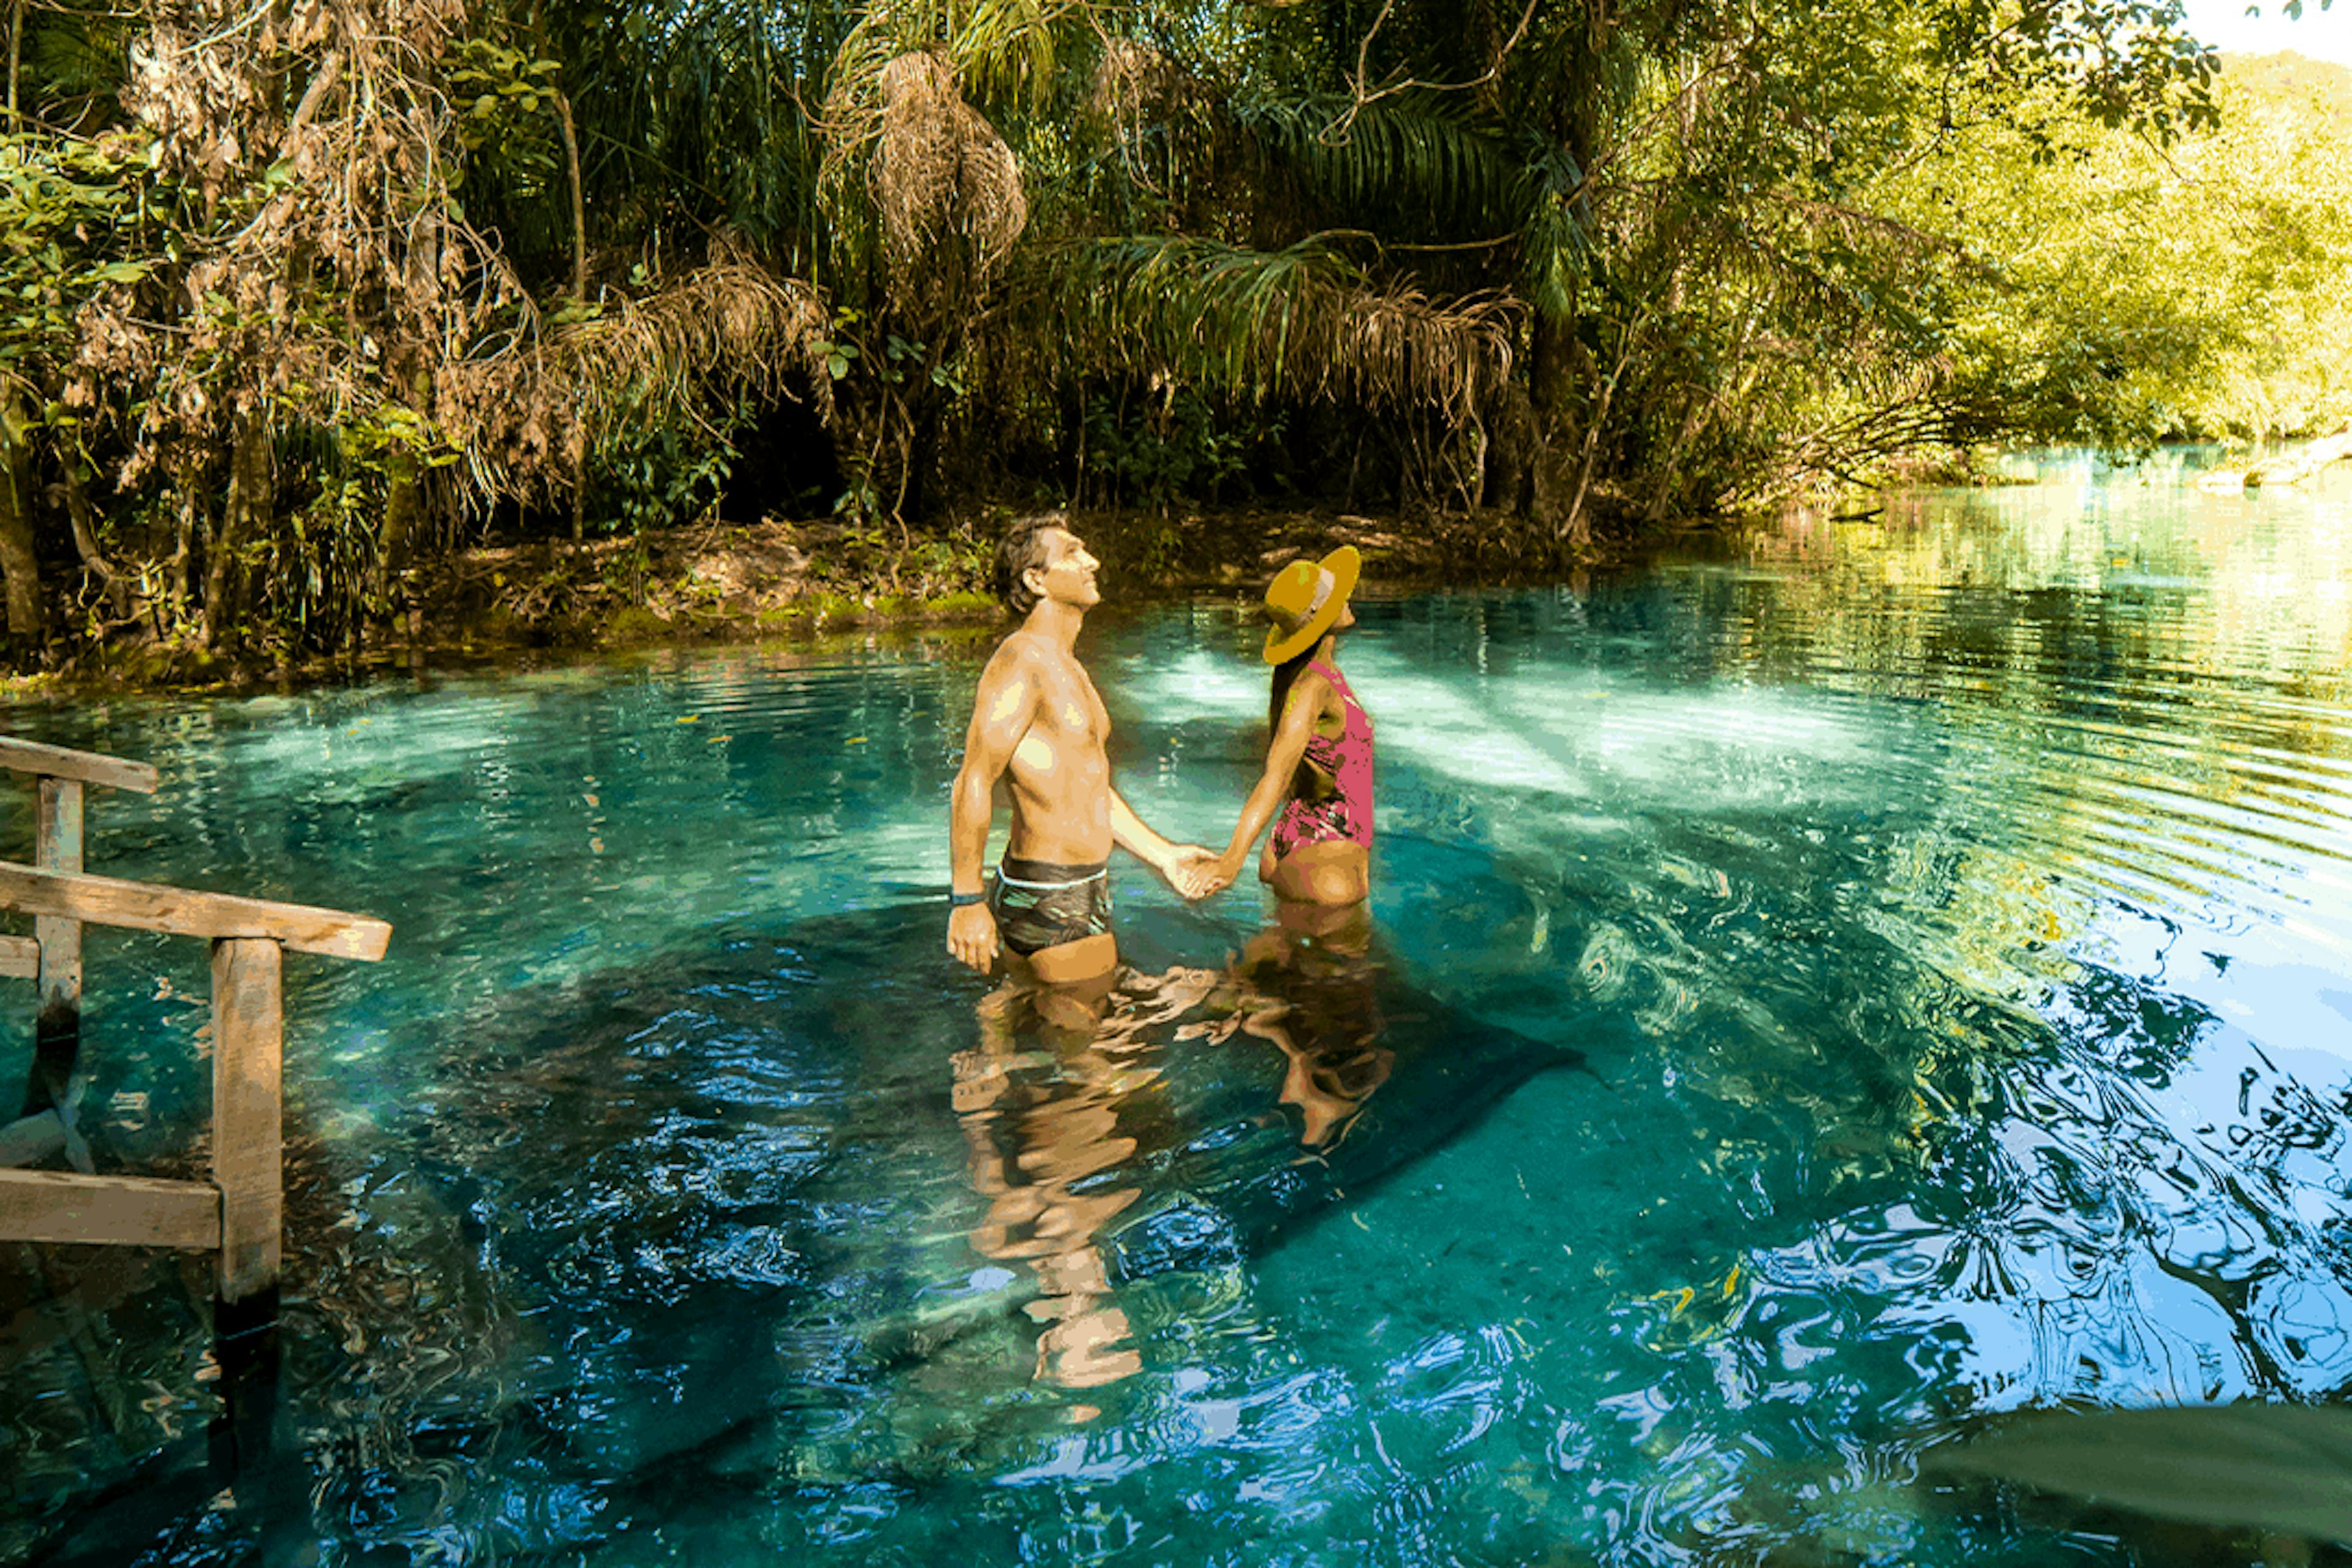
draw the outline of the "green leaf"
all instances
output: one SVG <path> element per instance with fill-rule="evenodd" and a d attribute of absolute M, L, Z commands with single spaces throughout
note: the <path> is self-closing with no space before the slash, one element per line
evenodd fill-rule
<path fill-rule="evenodd" d="M 2229 1528 L 2253 1528 L 2352 1545 L 2352 1409 L 2242 1403 L 2210 1407 L 2039 1413 L 2027 1415 L 1990 1436 L 1928 1454 L 1928 1468 L 1991 1477 L 2157 1517 Z"/>

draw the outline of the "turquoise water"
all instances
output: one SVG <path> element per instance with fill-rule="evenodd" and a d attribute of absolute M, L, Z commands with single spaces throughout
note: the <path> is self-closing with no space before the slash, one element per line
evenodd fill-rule
<path fill-rule="evenodd" d="M 384 964 L 289 958 L 289 1280 L 272 1521 L 216 1505 L 201 1464 L 215 1382 L 187 1269 L 149 1254 L 0 1251 L 0 1469 L 14 1479 L 0 1556 L 71 1561 L 619 1564 L 787 1561 L 1261 1563 L 2052 1563 L 2183 1560 L 2180 1541 L 1922 1473 L 1922 1454 L 2028 1405 L 2337 1397 L 2352 1379 L 2352 501 L 2344 487 L 2249 499 L 2053 459 L 2032 487 L 1909 496 L 1861 523 L 1801 515 L 1727 545 L 1559 588 L 1369 599 L 1344 658 L 1381 731 L 1374 934 L 1266 964 L 1265 907 L 1246 889 L 1189 910 L 1131 861 L 1114 868 L 1131 976 L 1103 1026 L 1008 1008 L 942 956 L 945 801 L 982 645 L 953 639 L 643 660 L 234 700 L 16 705 L 15 732 L 154 761 L 164 792 L 93 801 L 92 869 L 363 910 L 394 923 Z M 1221 840 L 1254 771 L 1265 679 L 1238 605 L 1207 602 L 1100 611 L 1082 645 L 1113 711 L 1121 788 L 1163 831 Z M 196 1161 L 207 1079 L 203 945 L 93 932 L 85 1121 L 108 1166 L 178 1174 Z M 29 1037 L 29 996 L 16 993 L 0 1038 Z M 2199 1561 L 2253 1555 L 2216 1535 Z M 22 809 L 0 854 L 26 858 Z"/>

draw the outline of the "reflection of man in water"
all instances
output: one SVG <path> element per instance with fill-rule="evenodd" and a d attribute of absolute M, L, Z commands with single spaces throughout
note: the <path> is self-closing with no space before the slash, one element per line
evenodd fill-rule
<path fill-rule="evenodd" d="M 957 960 L 985 973 L 1006 948 L 1043 984 L 1080 983 L 1112 973 L 1117 962 L 1108 885 L 1108 858 L 1113 843 L 1127 849 L 1187 890 L 1205 889 L 1199 869 L 1213 859 L 1206 848 L 1173 845 L 1144 825 L 1110 783 L 1107 750 L 1108 714 L 1073 648 L 1087 611 L 1099 601 L 1096 560 L 1057 515 L 1017 521 L 1001 543 L 994 568 L 998 595 L 1024 621 L 1000 646 L 981 678 L 950 808 L 951 887 L 948 949 Z M 1009 777 L 1013 816 L 1005 852 L 991 891 L 982 887 L 994 785 Z"/>
<path fill-rule="evenodd" d="M 1163 1147 L 1171 1134 L 1153 1089 L 1161 1074 L 1148 1031 L 1186 1012 L 1208 992 L 1217 977 L 1211 971 L 1176 969 L 1162 977 L 1102 976 L 1079 985 L 1043 986 L 1009 983 L 982 1001 L 981 1045 L 955 1058 L 954 1101 L 970 1146 L 973 1185 L 989 1205 L 971 1237 L 976 1250 L 994 1260 L 1024 1263 L 1034 1271 L 1039 1292 L 1027 1312 L 1045 1326 L 1036 1351 L 1040 1381 L 1074 1388 L 1100 1386 L 1139 1370 L 1128 1319 L 1116 1303 L 1097 1237 L 1139 1194 L 1115 1172 L 1138 1152 L 1139 1138 Z"/>
<path fill-rule="evenodd" d="M 1296 1110 L 1294 1152 L 1285 1163 L 1322 1163 L 1349 1135 L 1365 1104 L 1389 1079 L 1396 1058 L 1386 1042 L 1367 907 L 1286 904 L 1224 972 L 1179 967 L 1148 977 L 1129 967 L 1080 983 L 1050 986 L 1013 974 L 980 1004 L 980 1043 L 955 1057 L 953 1099 L 969 1146 L 972 1186 L 987 1205 L 969 1234 L 983 1257 L 1031 1271 L 1037 1292 L 1025 1310 L 1042 1327 L 1035 1355 L 1038 1380 L 1067 1388 L 1098 1388 L 1140 1369 L 1129 1318 L 1119 1304 L 1103 1238 L 1129 1226 L 1146 1182 L 1210 1178 L 1210 1191 L 1255 1162 L 1226 1171 L 1212 1154 L 1205 1165 L 1181 1152 L 1203 1127 L 1177 1120 L 1163 1079 L 1169 1046 L 1192 1039 L 1242 1052 L 1253 1039 L 1272 1047 L 1283 1065 L 1275 1102 Z M 1226 1114 L 1286 1143 L 1266 1101 L 1245 1094 Z M 1235 1062 L 1246 1079 L 1264 1084 L 1258 1069 Z"/>

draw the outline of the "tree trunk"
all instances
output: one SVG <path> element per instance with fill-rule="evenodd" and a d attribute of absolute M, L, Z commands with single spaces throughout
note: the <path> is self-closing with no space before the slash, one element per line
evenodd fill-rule
<path fill-rule="evenodd" d="M 8 636 L 20 643 L 37 643 L 43 635 L 43 605 L 34 529 L 31 422 L 17 384 L 11 383 L 0 387 L 0 573 L 5 573 Z"/>
<path fill-rule="evenodd" d="M 1532 326 L 1527 405 L 1505 419 L 1508 505 L 1548 538 L 1559 538 L 1573 531 L 1577 511 L 1579 444 L 1572 431 L 1588 356 L 1575 336 L 1573 320 L 1538 313 Z"/>
<path fill-rule="evenodd" d="M 22 37 L 26 20 L 26 0 L 14 0 L 9 32 L 5 109 L 8 127 L 12 132 L 19 128 L 19 90 L 21 69 Z"/>
<path fill-rule="evenodd" d="M 247 574 L 242 557 L 250 543 L 264 537 L 274 521 L 274 477 L 271 471 L 270 437 L 265 415 L 241 411 L 233 426 L 230 480 L 226 500 L 207 565 L 203 626 L 205 647 L 219 647 L 236 638 L 247 601 Z"/>
<path fill-rule="evenodd" d="M 558 89 L 553 97 L 565 153 L 571 201 L 572 258 L 572 299 L 575 307 L 585 307 L 585 228 L 583 176 L 574 120 L 567 94 Z M 591 435 L 583 430 L 572 469 L 572 537 L 575 542 L 583 541 Z"/>
<path fill-rule="evenodd" d="M 1576 341 L 1572 318 L 1556 319 L 1538 311 L 1532 326 L 1529 362 L 1529 395 L 1538 416 L 1548 420 L 1564 413 L 1572 405 L 1580 361 L 1585 357 Z"/>
<path fill-rule="evenodd" d="M 209 524 L 204 514 L 204 465 L 193 459 L 184 459 L 173 466 L 172 485 L 175 493 L 175 549 L 166 569 L 165 585 L 173 604 L 173 622 L 183 621 L 192 608 L 200 536 L 209 531 Z"/>
<path fill-rule="evenodd" d="M 1600 379 L 1578 331 L 1582 302 L 1572 273 L 1567 281 L 1568 297 L 1557 311 L 1537 309 L 1530 331 L 1525 405 L 1507 407 L 1498 433 L 1497 452 L 1507 505 L 1534 524 L 1547 539 L 1581 548 L 1583 500 L 1591 489 L 1592 460 L 1600 433 L 1592 413 Z M 1589 9 L 1581 35 L 1571 29 L 1559 69 L 1559 89 L 1549 96 L 1541 127 L 1565 153 L 1580 179 L 1575 188 L 1557 193 L 1589 233 L 1593 217 L 1589 183 L 1599 149 L 1601 117 L 1611 95 L 1601 63 L 1611 47 L 1617 22 L 1604 8 Z"/>
<path fill-rule="evenodd" d="M 582 168 L 574 121 L 568 96 L 559 89 L 553 97 L 565 153 L 570 189 L 573 259 L 572 293 L 575 303 L 584 304 L 585 266 L 584 204 Z"/>
<path fill-rule="evenodd" d="M 378 565 L 378 591 L 387 593 L 414 555 L 416 537 L 425 521 L 425 503 L 424 487 L 426 467 L 413 449 L 403 444 L 387 458 L 387 493 Z M 411 381 L 409 405 L 421 417 L 432 405 L 434 384 L 430 365 L 419 366 Z"/>
<path fill-rule="evenodd" d="M 110 599 L 114 615 L 119 618 L 129 617 L 131 587 L 124 574 L 105 557 L 98 541 L 95 512 L 88 490 L 89 477 L 84 471 L 79 453 L 68 453 L 64 463 L 64 488 L 68 519 L 77 552 L 89 574 L 95 576 Z"/>

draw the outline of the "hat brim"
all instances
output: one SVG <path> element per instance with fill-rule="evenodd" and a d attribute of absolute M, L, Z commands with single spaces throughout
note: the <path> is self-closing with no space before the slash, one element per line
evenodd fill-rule
<path fill-rule="evenodd" d="M 1284 663 L 1313 647 L 1328 632 L 1349 597 L 1358 580 L 1361 563 L 1360 553 L 1354 545 L 1342 545 L 1318 562 L 1318 568 L 1332 574 L 1333 590 L 1320 612 L 1307 623 L 1286 636 L 1278 627 L 1270 629 L 1262 655 L 1265 662 L 1275 665 Z"/>

